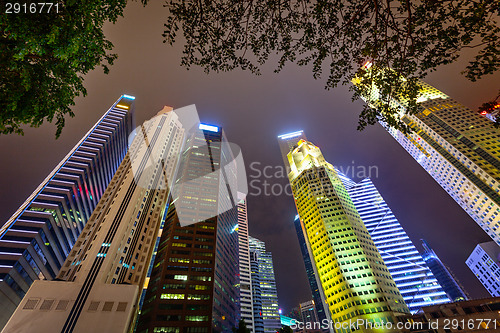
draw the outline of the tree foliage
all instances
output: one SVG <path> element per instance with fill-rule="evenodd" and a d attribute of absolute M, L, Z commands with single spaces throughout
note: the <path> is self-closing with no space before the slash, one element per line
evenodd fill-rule
<path fill-rule="evenodd" d="M 58 10 L 53 6 L 47 14 L 48 6 L 45 6 L 42 12 L 30 13 L 30 1 L 17 1 L 17 3 L 27 4 L 28 12 L 24 14 L 22 5 L 20 13 L 7 14 L 4 7 L 0 16 L 0 134 L 13 133 L 23 134 L 22 124 L 27 124 L 34 127 L 40 126 L 45 120 L 50 122 L 54 120 L 57 127 L 56 137 L 60 136 L 65 120 L 65 116 L 74 116 L 70 106 L 74 104 L 74 99 L 81 94 L 86 95 L 86 90 L 83 84 L 83 75 L 100 65 L 106 74 L 117 56 L 108 52 L 114 45 L 104 37 L 103 24 L 107 21 L 115 22 L 122 14 L 127 0 L 64 0 L 59 2 Z"/>
<path fill-rule="evenodd" d="M 324 78 L 326 88 L 332 88 L 339 84 L 348 84 L 356 77 L 359 89 L 354 89 L 354 99 L 371 95 L 374 85 L 387 97 L 379 103 L 377 111 L 366 106 L 360 115 L 358 130 L 381 120 L 397 129 L 407 130 L 397 114 L 400 110 L 389 103 L 394 98 L 404 99 L 407 113 L 417 113 L 418 80 L 441 65 L 456 61 L 464 49 L 472 49 L 474 53 L 463 73 L 469 80 L 474 81 L 498 70 L 500 66 L 500 29 L 498 25 L 500 13 L 500 0 L 278 0 L 168 0 L 166 5 L 169 9 L 164 36 L 166 42 L 172 44 L 176 42 L 178 32 L 182 32 L 185 42 L 181 64 L 187 67 L 200 66 L 206 71 L 227 71 L 239 68 L 259 74 L 261 66 L 278 54 L 276 73 L 288 63 L 311 66 L 313 78 Z M 364 70 L 362 66 L 367 60 L 373 65 L 370 71 Z"/>

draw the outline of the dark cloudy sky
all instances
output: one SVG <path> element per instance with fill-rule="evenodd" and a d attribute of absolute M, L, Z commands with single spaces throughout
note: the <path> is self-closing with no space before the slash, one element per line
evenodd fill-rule
<path fill-rule="evenodd" d="M 378 177 L 373 177 L 373 181 L 417 247 L 421 249 L 419 239 L 426 238 L 438 255 L 453 271 L 474 299 L 489 295 L 465 265 L 465 261 L 477 243 L 488 241 L 489 237 L 471 219 L 380 125 L 376 125 L 362 132 L 356 131 L 357 118 L 362 106 L 360 101 L 353 103 L 347 87 L 341 87 L 331 91 L 324 90 L 322 81 L 312 79 L 309 69 L 289 64 L 281 74 L 274 74 L 269 68 L 260 77 L 241 71 L 207 75 L 197 68 L 188 71 L 180 67 L 181 45 L 171 47 L 162 43 L 163 24 L 167 13 L 160 1 L 156 1 L 144 8 L 135 2 L 130 2 L 123 17 L 114 25 L 107 25 L 105 30 L 119 57 L 108 76 L 98 69 L 88 75 L 85 82 L 88 92 L 88 97 L 77 99 L 73 109 L 77 117 L 68 121 L 60 139 L 54 140 L 55 127 L 51 125 L 45 125 L 37 129 L 26 129 L 25 136 L 0 136 L 0 151 L 2 158 L 0 178 L 0 221 L 4 222 L 120 95 L 124 93 L 136 96 L 136 118 L 138 124 L 151 117 L 165 105 L 176 107 L 196 104 L 201 120 L 224 127 L 229 140 L 241 146 L 250 181 L 259 173 L 250 167 L 251 163 L 259 162 L 261 171 L 265 166 L 281 167 L 282 162 L 276 138 L 279 134 L 302 129 L 310 140 L 320 147 L 326 159 L 336 166 L 347 168 L 352 165 L 378 167 Z M 291 197 L 279 196 L 249 195 L 248 200 L 250 234 L 266 242 L 273 255 L 280 305 L 286 311 L 311 297 L 293 224 L 295 208 Z M 463 63 L 441 68 L 426 81 L 472 109 L 497 95 L 500 73 L 476 83 L 465 80 L 460 74 Z M 271 184 L 286 184 L 287 179 L 278 176 L 267 180 Z M 265 179 L 261 177 L 254 184 L 263 183 Z"/>

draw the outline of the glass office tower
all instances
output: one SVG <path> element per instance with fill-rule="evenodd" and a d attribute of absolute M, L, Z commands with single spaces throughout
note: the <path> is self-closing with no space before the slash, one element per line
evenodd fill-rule
<path fill-rule="evenodd" d="M 466 292 L 462 288 L 459 283 L 451 272 L 443 263 L 425 240 L 422 240 L 422 245 L 424 249 L 422 256 L 427 265 L 431 270 L 438 281 L 448 296 L 452 301 L 460 301 L 468 299 Z"/>
<path fill-rule="evenodd" d="M 184 130 L 176 114 L 170 111 L 162 112 L 138 128 L 134 138 L 126 155 L 66 260 L 55 281 L 35 281 L 24 299 L 5 327 L 4 332 L 82 332 L 109 332 L 124 333 L 131 330 L 137 314 L 139 298 L 146 276 L 169 193 L 169 179 L 173 179 L 177 160 L 183 143 Z"/>
<path fill-rule="evenodd" d="M 232 327 L 237 327 L 239 319 L 238 236 L 237 228 L 238 220 L 238 198 L 232 196 L 231 191 L 227 191 L 227 186 L 235 180 L 237 171 L 230 167 L 230 163 L 234 158 L 222 128 L 213 125 L 202 124 L 186 132 L 186 142 L 181 154 L 172 197 L 167 214 L 137 327 L 136 332 L 202 333 L 207 332 L 232 332 Z"/>
<path fill-rule="evenodd" d="M 265 333 L 277 332 L 281 327 L 281 322 L 280 318 L 277 291 L 271 252 L 267 251 L 264 242 L 256 238 L 249 236 L 250 257 L 253 264 L 252 277 L 260 286 L 254 289 L 253 293 L 255 297 L 260 303 L 254 311 L 255 314 L 258 310 L 255 327 L 257 332 L 267 332 Z"/>
<path fill-rule="evenodd" d="M 134 97 L 123 94 L 63 159 L 0 229 L 0 309 L 0 328 L 4 326 L 32 284 L 36 280 L 52 280 L 57 276 L 67 257 L 127 152 L 129 135 L 135 126 L 134 121 Z"/>
<path fill-rule="evenodd" d="M 500 135 L 500 129 L 494 127 L 494 123 L 482 115 L 466 107 L 437 89 L 423 82 L 419 82 L 422 86 L 421 93 L 417 101 L 420 107 L 420 112 L 415 115 L 401 115 L 401 120 L 412 129 L 410 135 L 391 128 L 385 128 L 404 148 L 472 218 L 496 243 L 500 244 L 500 150 L 498 148 L 498 139 Z M 405 108 L 405 100 L 388 99 L 380 94 L 378 89 L 374 86 L 370 91 L 364 93 L 364 98 L 368 105 L 375 107 L 380 100 L 387 99 L 393 107 Z"/>
<path fill-rule="evenodd" d="M 348 323 L 342 331 L 347 332 L 353 331 L 350 323 L 362 319 L 365 325 L 358 329 L 363 332 L 372 332 L 367 323 L 396 322 L 396 316 L 410 312 L 403 299 L 345 188 L 332 165 L 325 161 L 319 148 L 313 144 L 301 139 L 287 155 L 291 170 L 288 175 L 309 252 L 313 260 L 321 296 L 333 322 L 339 324 Z"/>
<path fill-rule="evenodd" d="M 382 257 L 406 303 L 413 314 L 423 307 L 432 305 L 450 302 L 445 292 L 423 260 L 418 251 L 371 180 L 367 178 L 358 183 L 356 183 L 343 174 L 337 171 L 338 176 L 343 183 L 374 243 Z"/>
<path fill-rule="evenodd" d="M 328 318 L 327 317 L 321 296 L 318 284 L 316 275 L 307 245 L 306 241 L 304 236 L 305 232 L 302 228 L 300 221 L 299 215 L 295 215 L 294 224 L 298 238 L 299 243 L 305 267 L 308 280 L 313 298 L 313 303 L 316 309 L 317 314 L 319 319 L 319 323 Z"/>

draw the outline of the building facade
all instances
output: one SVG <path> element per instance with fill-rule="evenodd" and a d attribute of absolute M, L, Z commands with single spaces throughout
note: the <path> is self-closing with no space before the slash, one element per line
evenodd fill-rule
<path fill-rule="evenodd" d="M 240 306 L 239 299 L 238 233 L 237 228 L 238 221 L 237 198 L 230 197 L 225 189 L 229 178 L 234 178 L 236 170 L 228 170 L 224 168 L 233 157 L 222 128 L 213 125 L 202 124 L 187 132 L 185 146 L 181 154 L 173 192 L 167 213 L 136 331 L 141 332 L 190 333 L 221 332 L 231 332 L 233 327 L 238 327 Z"/>
<path fill-rule="evenodd" d="M 393 213 L 371 180 L 367 178 L 358 183 L 356 183 L 343 174 L 337 171 L 338 176 L 343 183 L 374 243 L 411 312 L 414 313 L 424 306 L 432 305 L 450 302 L 450 300 L 444 291 Z"/>
<path fill-rule="evenodd" d="M 4 332 L 31 332 L 35 331 L 86 332 L 92 331 L 119 332 L 127 332 L 131 330 L 137 314 L 140 293 L 144 283 L 169 193 L 168 179 L 173 179 L 176 161 L 168 159 L 171 155 L 178 156 L 183 142 L 184 130 L 176 114 L 172 112 L 161 112 L 156 117 L 139 127 L 127 153 L 65 262 L 55 281 L 35 281 L 23 301 L 5 327 Z"/>
<path fill-rule="evenodd" d="M 500 153 L 498 147 L 498 139 L 500 135 L 500 129 L 494 127 L 494 123 L 484 116 L 462 105 L 442 92 L 423 82 L 419 82 L 422 86 L 420 96 L 417 100 L 420 107 L 420 113 L 413 115 L 401 114 L 401 120 L 413 130 L 408 135 L 392 128 L 385 128 L 403 147 L 469 215 L 496 243 L 500 244 Z M 371 106 L 376 108 L 377 103 L 384 98 L 376 87 L 372 87 L 371 91 L 364 95 L 365 101 Z M 404 109 L 404 101 L 394 99 L 390 100 L 392 106 Z"/>
<path fill-rule="evenodd" d="M 463 289 L 456 278 L 448 268 L 443 263 L 425 240 L 422 240 L 422 245 L 424 249 L 422 256 L 427 265 L 431 270 L 441 286 L 448 296 L 452 301 L 459 301 L 468 299 L 467 293 Z"/>
<path fill-rule="evenodd" d="M 474 250 L 468 258 L 466 262 L 467 265 L 476 276 L 490 294 L 495 297 L 500 296 L 500 248 L 494 241 L 490 242 L 478 244 Z"/>
<path fill-rule="evenodd" d="M 264 332 L 268 333 L 278 331 L 281 327 L 281 322 L 280 318 L 277 291 L 271 252 L 266 251 L 264 242 L 256 238 L 249 236 L 249 244 L 251 261 L 253 265 L 252 272 L 252 277 L 259 286 L 253 290 L 254 299 L 256 299 L 256 306 L 254 309 L 254 314 L 256 318 L 254 318 L 256 332 Z"/>
<path fill-rule="evenodd" d="M 310 286 L 314 304 L 318 318 L 320 322 L 328 318 L 324 308 L 322 297 L 321 299 L 320 287 L 317 282 L 318 281 L 313 264 L 304 235 L 306 234 L 301 225 L 299 215 L 296 215 L 294 222 L 294 224 L 298 238 L 299 243 L 308 280 Z"/>
<path fill-rule="evenodd" d="M 247 204 L 244 196 L 239 193 L 238 212 L 238 226 L 239 248 L 239 266 L 240 288 L 240 311 L 241 317 L 245 322 L 247 328 L 252 332 L 254 331 L 253 307 L 252 286 L 251 271 L 248 226 Z"/>
<path fill-rule="evenodd" d="M 294 225 L 298 239 L 309 284 L 310 286 L 313 299 L 320 322 L 329 318 L 325 309 L 320 293 L 315 270 L 312 264 L 314 260 L 309 252 L 307 244 L 304 237 L 305 233 L 300 222 L 299 214 L 296 214 L 294 221 Z M 301 140 L 307 141 L 304 131 L 300 130 L 294 132 L 281 135 L 278 136 L 278 140 L 280 151 L 287 173 L 290 171 L 290 167 L 287 155 L 297 143 Z"/>
<path fill-rule="evenodd" d="M 52 280 L 57 276 L 67 257 L 94 210 L 112 178 L 126 154 L 128 146 L 128 138 L 134 127 L 134 97 L 123 94 L 75 146 L 0 229 L 0 309 L 0 329 L 4 326 L 34 281 L 39 280 Z"/>
<path fill-rule="evenodd" d="M 288 154 L 288 160 L 291 170 L 288 174 L 300 220 L 309 251 L 312 255 L 321 296 L 333 323 L 340 327 L 345 323 L 360 320 L 366 322 L 394 322 L 397 316 L 410 312 L 404 301 L 344 186 L 338 176 L 332 165 L 326 162 L 319 148 L 310 142 L 301 139 Z M 352 327 L 344 324 L 344 332 L 350 332 Z M 370 332 L 359 326 L 360 331 Z"/>

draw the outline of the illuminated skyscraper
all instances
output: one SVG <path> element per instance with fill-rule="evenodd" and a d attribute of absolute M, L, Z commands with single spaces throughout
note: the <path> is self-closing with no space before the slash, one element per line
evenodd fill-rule
<path fill-rule="evenodd" d="M 412 313 L 417 312 L 421 307 L 450 302 L 450 300 L 420 255 L 418 251 L 371 180 L 367 178 L 358 183 L 356 183 L 338 171 L 337 175 L 343 183 L 373 241 L 382 257 L 407 305 Z"/>
<path fill-rule="evenodd" d="M 248 226 L 247 206 L 245 198 L 239 194 L 238 213 L 238 225 L 239 247 L 239 266 L 240 288 L 240 310 L 241 318 L 245 321 L 247 328 L 253 332 L 254 330 L 252 291 L 251 271 Z"/>
<path fill-rule="evenodd" d="M 75 146 L 0 229 L 0 309 L 0 329 L 5 325 L 35 279 L 50 280 L 55 279 L 72 248 L 125 155 L 128 147 L 128 137 L 134 127 L 134 97 L 123 94 Z"/>
<path fill-rule="evenodd" d="M 186 142 L 181 154 L 171 202 L 169 205 L 162 233 L 138 323 L 136 332 L 202 333 L 215 332 L 231 332 L 238 324 L 240 307 L 239 300 L 238 231 L 238 199 L 233 197 L 224 189 L 238 171 L 224 167 L 234 158 L 222 128 L 213 125 L 201 124 L 186 134 Z"/>
<path fill-rule="evenodd" d="M 137 129 L 128 152 L 102 197 L 60 271 L 55 281 L 35 281 L 24 299 L 6 326 L 4 332 L 98 332 L 128 332 L 132 327 L 137 312 L 140 293 L 144 283 L 169 193 L 168 179 L 173 179 L 177 160 L 183 141 L 184 130 L 176 114 L 166 109 Z"/>
<path fill-rule="evenodd" d="M 402 121 L 408 125 L 413 131 L 407 135 L 391 128 L 386 129 L 408 152 L 438 183 L 479 225 L 494 240 L 500 245 L 500 152 L 498 148 L 500 132 L 489 119 L 467 108 L 443 93 L 424 82 L 420 82 L 422 86 L 421 94 L 417 101 L 420 107 L 420 112 L 415 115 L 402 115 Z M 370 94 L 365 99 L 369 106 L 375 106 L 378 100 L 383 99 L 377 87 L 373 87 Z M 391 100 L 392 105 L 404 108 L 403 101 Z"/>
<path fill-rule="evenodd" d="M 448 296 L 452 301 L 460 301 L 468 299 L 467 295 L 451 272 L 441 261 L 426 241 L 422 239 L 422 245 L 424 249 L 422 256 L 427 265 L 431 270 L 438 281 Z"/>
<path fill-rule="evenodd" d="M 279 311 L 277 291 L 272 258 L 272 254 L 265 249 L 265 243 L 259 239 L 249 236 L 250 255 L 252 263 L 252 278 L 260 285 L 252 291 L 259 303 L 254 311 L 257 317 L 255 320 L 255 333 L 264 332 L 269 333 L 278 331 L 281 327 L 281 323 Z M 259 329 L 262 322 L 263 330 Z"/>
<path fill-rule="evenodd" d="M 321 296 L 333 322 L 341 324 L 363 319 L 366 323 L 395 322 L 396 316 L 410 312 L 405 303 L 353 203 L 332 165 L 325 161 L 319 148 L 302 139 L 288 154 L 288 160 L 291 170 L 288 175 L 308 248 L 312 256 Z M 360 331 L 368 332 L 372 330 L 360 326 Z M 349 327 L 346 332 L 352 331 Z"/>
<path fill-rule="evenodd" d="M 500 296 L 500 248 L 494 241 L 478 244 L 474 250 L 468 258 L 466 262 L 467 265 L 478 279 L 492 296 L 496 297 Z"/>
<path fill-rule="evenodd" d="M 287 172 L 289 172 L 289 164 L 287 155 L 294 146 L 301 140 L 307 140 L 305 133 L 301 130 L 294 132 L 285 134 L 278 136 L 278 141 L 280 149 L 284 164 L 286 168 Z"/>

